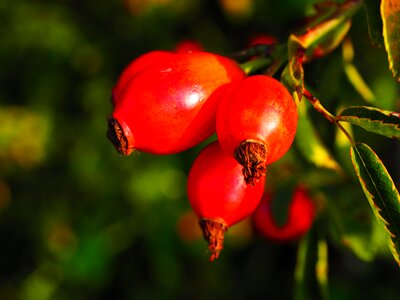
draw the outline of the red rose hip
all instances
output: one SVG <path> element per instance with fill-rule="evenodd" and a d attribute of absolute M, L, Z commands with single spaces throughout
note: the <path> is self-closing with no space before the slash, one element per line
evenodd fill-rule
<path fill-rule="evenodd" d="M 253 184 L 265 174 L 267 165 L 281 158 L 289 149 L 295 136 L 298 118 L 296 105 L 290 94 L 280 82 L 271 77 L 260 75 L 254 75 L 232 85 L 221 101 L 217 112 L 216 129 L 221 146 L 226 152 L 234 156 L 243 167 L 243 174 L 247 183 Z"/>
<path fill-rule="evenodd" d="M 116 102 L 114 110 L 109 119 L 108 137 L 121 154 L 128 155 L 135 149 L 155 154 L 170 154 L 180 152 L 196 145 L 211 135 L 215 130 L 215 117 L 220 97 L 213 97 L 214 93 L 225 84 L 242 79 L 245 75 L 236 62 L 229 59 L 215 54 L 205 52 L 175 53 L 171 59 L 146 67 L 131 79 Z"/>
<path fill-rule="evenodd" d="M 119 78 L 115 86 L 112 91 L 112 100 L 114 105 L 117 100 L 122 93 L 123 90 L 134 76 L 147 67 L 160 63 L 164 62 L 174 57 L 174 53 L 169 52 L 165 51 L 151 51 L 140 56 L 134 60 L 124 69 Z"/>
<path fill-rule="evenodd" d="M 276 200 L 273 194 L 265 193 L 261 202 L 257 208 L 253 216 L 254 227 L 263 235 L 268 238 L 277 241 L 289 241 L 294 240 L 304 235 L 311 227 L 313 223 L 315 215 L 315 207 L 313 201 L 312 201 L 304 188 L 298 187 L 294 191 L 288 208 L 287 221 L 281 226 L 278 225 L 273 216 L 271 208 L 272 202 Z"/>
<path fill-rule="evenodd" d="M 189 201 L 194 211 L 200 219 L 199 223 L 203 232 L 204 237 L 209 244 L 209 249 L 211 252 L 211 261 L 218 257 L 219 253 L 223 247 L 224 233 L 229 227 L 252 214 L 259 203 L 263 193 L 264 187 L 264 180 L 260 180 L 255 186 L 247 185 L 243 178 L 241 165 L 231 156 L 223 152 L 218 142 L 214 142 L 203 149 L 193 164 L 189 174 L 187 188 Z"/>

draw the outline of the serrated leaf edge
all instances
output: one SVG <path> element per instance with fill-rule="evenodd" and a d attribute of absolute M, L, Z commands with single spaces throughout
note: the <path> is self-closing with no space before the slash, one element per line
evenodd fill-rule
<path fill-rule="evenodd" d="M 368 106 L 350 106 L 342 110 L 338 117 L 343 116 L 343 114 L 345 112 L 355 109 L 363 109 L 371 111 L 378 112 L 390 117 L 393 116 L 398 117 L 400 120 L 400 113 L 392 111 L 382 109 L 374 107 Z M 348 115 L 344 115 L 345 116 L 350 116 Z"/>
<path fill-rule="evenodd" d="M 383 15 L 384 11 L 385 0 L 381 0 L 381 3 L 380 8 L 383 27 L 382 34 L 383 32 L 384 42 L 385 48 L 388 55 L 389 67 L 392 73 L 394 78 L 399 82 L 400 82 L 400 68 L 399 66 L 399 70 L 395 69 L 394 62 L 393 54 L 392 53 L 391 48 L 388 42 L 388 37 L 387 24 L 385 16 Z"/>
<path fill-rule="evenodd" d="M 395 245 L 392 238 L 395 238 L 396 236 L 393 232 L 392 233 L 386 225 L 391 224 L 381 216 L 380 213 L 383 210 L 377 206 L 373 200 L 373 195 L 369 191 L 366 186 L 365 182 L 359 174 L 359 172 L 355 162 L 353 153 L 357 152 L 357 154 L 361 161 L 365 170 L 372 182 L 377 193 L 381 199 L 383 199 L 378 190 L 375 183 L 372 179 L 372 177 L 369 172 L 364 161 L 357 148 L 357 145 L 362 145 L 368 148 L 375 156 L 381 164 L 385 172 L 389 175 L 386 168 L 374 151 L 367 145 L 362 143 L 357 143 L 350 148 L 351 151 L 350 154 L 352 158 L 352 162 L 355 170 L 358 176 L 359 180 L 364 192 L 365 193 L 370 204 L 376 208 L 373 212 L 379 220 L 381 220 L 384 225 L 385 229 L 387 233 L 391 238 L 389 239 L 389 243 L 393 256 L 400 267 L 400 253 L 397 252 Z M 392 185 L 392 191 L 396 190 L 394 183 L 390 176 L 388 176 Z M 400 203 L 400 198 L 399 201 Z"/>
<path fill-rule="evenodd" d="M 380 134 L 392 138 L 400 138 L 400 122 L 399 124 L 388 122 L 383 121 L 385 120 L 373 119 L 365 117 L 361 117 L 356 115 L 343 115 L 343 113 L 352 109 L 363 109 L 379 113 L 381 113 L 386 116 L 390 117 L 394 116 L 400 118 L 400 114 L 396 112 L 389 111 L 366 106 L 352 106 L 342 111 L 340 115 L 335 118 L 337 121 L 341 121 L 348 122 L 363 128 L 368 131 L 373 132 L 379 134 L 379 132 L 370 130 L 361 125 L 356 122 L 351 121 L 357 119 L 361 120 L 365 120 L 371 123 L 379 124 L 379 123 L 386 127 L 394 128 L 399 131 L 399 135 L 392 135 Z"/>

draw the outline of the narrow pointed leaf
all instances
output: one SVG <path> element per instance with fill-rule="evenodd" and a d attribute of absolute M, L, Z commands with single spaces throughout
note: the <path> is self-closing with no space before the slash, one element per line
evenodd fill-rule
<path fill-rule="evenodd" d="M 322 18 L 315 17 L 310 27 L 309 25 L 304 33 L 300 35 L 290 34 L 288 41 L 288 63 L 281 75 L 282 81 L 291 93 L 296 92 L 299 100 L 301 97 L 304 86 L 304 77 L 303 62 L 307 61 L 306 51 L 308 51 L 309 59 L 318 56 L 324 55 L 328 53 L 338 46 L 350 28 L 351 24 L 349 21 L 361 5 L 361 1 L 347 1 L 341 5 L 329 4 L 329 8 L 325 6 L 326 10 L 324 8 Z M 324 6 L 318 6 L 321 8 Z"/>
<path fill-rule="evenodd" d="M 314 27 L 319 24 L 331 17 L 336 13 L 339 8 L 339 4 L 335 2 L 331 1 L 324 1 L 320 2 L 313 3 L 313 7 L 316 13 L 311 16 L 309 16 L 307 22 L 308 28 Z M 304 34 L 306 31 L 306 29 L 304 29 Z"/>
<path fill-rule="evenodd" d="M 305 33 L 298 37 L 305 49 L 307 49 L 313 44 L 319 40 L 327 37 L 337 30 L 343 23 L 351 19 L 352 17 L 357 11 L 361 5 L 361 1 L 344 1 L 346 2 L 338 6 L 333 13 L 329 13 L 329 17 L 324 18 L 319 20 L 319 22 L 314 23 L 312 27 L 308 27 Z"/>
<path fill-rule="evenodd" d="M 314 60 L 312 59 L 317 59 L 328 54 L 334 50 L 343 40 L 347 34 L 351 26 L 351 21 L 347 21 L 338 24 L 337 28 L 336 28 L 307 48 L 304 61 L 307 62 Z"/>
<path fill-rule="evenodd" d="M 395 112 L 379 109 L 373 107 L 361 106 L 356 106 L 354 107 L 350 107 L 342 111 L 340 115 L 337 118 L 338 121 L 345 121 L 361 127 L 368 131 L 383 135 L 392 138 L 400 138 L 400 114 Z"/>
<path fill-rule="evenodd" d="M 329 169 L 337 171 L 340 173 L 342 169 L 336 161 L 333 156 L 324 144 L 323 144 L 310 119 L 307 112 L 307 109 L 309 105 L 307 101 L 301 101 L 298 106 L 299 110 L 299 118 L 298 125 L 296 133 L 295 143 L 298 148 L 305 159 L 306 159 L 317 167 Z"/>
<path fill-rule="evenodd" d="M 271 64 L 271 59 L 269 58 L 260 58 L 262 59 L 251 60 L 245 63 L 241 64 L 241 67 L 246 74 L 249 75 L 255 73 L 260 70 L 265 68 Z"/>
<path fill-rule="evenodd" d="M 288 89 L 292 93 L 296 92 L 298 98 L 300 99 L 303 91 L 304 85 L 304 72 L 302 63 L 305 49 L 298 37 L 292 34 L 289 38 L 288 43 L 288 62 L 281 75 L 282 82 Z"/>
<path fill-rule="evenodd" d="M 355 89 L 362 97 L 366 102 L 370 102 L 371 103 L 375 101 L 375 97 L 373 93 L 353 63 L 348 63 L 344 65 L 344 70 L 346 75 L 348 79 Z"/>
<path fill-rule="evenodd" d="M 356 143 L 351 149 L 351 156 L 355 170 L 359 179 L 360 183 L 376 217 L 385 230 L 387 234 L 388 241 L 390 249 L 396 261 L 400 266 L 400 196 L 391 178 L 382 162 L 372 149 L 368 145 L 361 143 Z"/>
<path fill-rule="evenodd" d="M 375 102 L 375 97 L 372 91 L 367 84 L 353 63 L 354 55 L 354 50 L 352 42 L 350 39 L 346 39 L 342 44 L 342 51 L 344 66 L 344 70 L 347 77 L 349 81 L 360 95 L 364 98 L 365 101 L 370 102 Z"/>
<path fill-rule="evenodd" d="M 371 40 L 375 43 L 379 45 L 383 45 L 383 41 L 382 26 L 383 28 L 382 19 L 380 13 L 380 0 L 364 0 L 364 6 L 367 18 L 369 33 Z"/>
<path fill-rule="evenodd" d="M 316 265 L 316 277 L 319 284 L 319 288 L 321 293 L 322 299 L 328 299 L 329 297 L 328 284 L 328 271 L 329 267 L 328 260 L 328 248 L 327 243 L 325 240 L 321 239 L 318 242 L 318 259 Z"/>
<path fill-rule="evenodd" d="M 302 238 L 299 245 L 297 255 L 297 260 L 295 270 L 295 284 L 294 299 L 298 300 L 313 299 L 328 299 L 328 256 L 327 250 L 328 252 L 326 241 L 319 238 L 316 230 L 316 226 L 314 226 L 305 237 Z"/>
<path fill-rule="evenodd" d="M 326 202 L 327 208 L 327 217 L 329 218 L 328 227 L 332 241 L 339 247 L 349 250 L 360 259 L 366 261 L 372 261 L 375 257 L 378 251 L 379 245 L 376 238 L 378 233 L 375 217 L 368 203 L 366 203 L 361 190 L 353 185 L 341 185 L 332 186 L 326 193 L 330 196 Z M 383 246 L 387 247 L 386 239 Z M 347 157 L 349 152 L 347 148 Z"/>
<path fill-rule="evenodd" d="M 383 25 L 383 34 L 385 46 L 388 55 L 389 65 L 394 77 L 400 82 L 400 42 L 399 44 L 400 36 L 400 0 L 382 0 L 380 8 Z"/>

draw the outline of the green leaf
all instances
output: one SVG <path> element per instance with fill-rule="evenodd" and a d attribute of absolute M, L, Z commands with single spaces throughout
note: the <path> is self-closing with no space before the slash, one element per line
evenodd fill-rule
<path fill-rule="evenodd" d="M 304 72 L 302 64 L 303 60 L 305 49 L 300 40 L 296 36 L 292 34 L 289 38 L 288 43 L 288 63 L 283 71 L 281 76 L 283 84 L 287 87 L 291 94 L 296 93 L 299 100 L 300 99 L 304 88 Z"/>
<path fill-rule="evenodd" d="M 340 172 L 343 170 L 336 161 L 335 159 L 327 148 L 322 142 L 317 133 L 314 126 L 309 118 L 307 111 L 309 105 L 307 101 L 301 101 L 298 106 L 299 118 L 297 130 L 296 132 L 295 143 L 297 147 L 305 158 L 316 166 L 322 168 L 324 168 Z"/>
<path fill-rule="evenodd" d="M 339 28 L 337 27 L 343 26 L 343 23 L 349 21 L 357 11 L 361 5 L 361 1 L 347 1 L 341 5 L 337 6 L 337 9 L 333 13 L 329 13 L 329 17 L 325 18 L 319 20 L 319 22 L 314 22 L 313 27 L 308 27 L 304 34 L 298 37 L 305 49 L 307 49 L 313 44 L 319 40 L 323 39 L 329 36 Z"/>
<path fill-rule="evenodd" d="M 317 2 L 312 5 L 313 12 L 312 10 L 312 12 L 308 18 L 307 28 L 306 28 L 301 32 L 303 33 L 301 34 L 306 33 L 308 27 L 309 28 L 314 27 L 319 24 L 331 17 L 334 13 L 336 13 L 339 8 L 339 4 L 335 2 L 331 1 L 323 1 L 321 2 Z"/>
<path fill-rule="evenodd" d="M 328 222 L 328 228 L 333 241 L 339 247 L 351 250 L 359 259 L 366 261 L 372 261 L 375 257 L 379 249 L 380 245 L 378 237 L 380 237 L 382 231 L 377 226 L 373 213 L 368 204 L 364 202 L 362 191 L 353 185 L 344 185 L 342 183 L 339 185 L 331 186 L 325 194 L 328 198 L 326 202 Z"/>
<path fill-rule="evenodd" d="M 343 58 L 344 66 L 344 70 L 347 77 L 350 82 L 356 90 L 363 98 L 366 102 L 375 102 L 375 96 L 372 91 L 364 80 L 359 72 L 353 63 L 354 51 L 352 43 L 350 39 L 348 39 L 343 42 L 342 47 Z"/>
<path fill-rule="evenodd" d="M 364 0 L 364 6 L 367 18 L 369 33 L 371 39 L 373 43 L 375 43 L 379 45 L 383 45 L 383 36 L 382 29 L 383 25 L 382 20 L 380 13 L 380 0 Z"/>
<path fill-rule="evenodd" d="M 360 183 L 376 217 L 386 231 L 390 249 L 396 261 L 400 266 L 400 196 L 391 178 L 382 162 L 372 149 L 368 145 L 361 143 L 357 143 L 351 147 L 351 156 L 356 173 L 359 179 Z"/>
<path fill-rule="evenodd" d="M 343 110 L 337 118 L 338 121 L 342 121 L 349 122 L 353 124 L 361 127 L 368 131 L 383 135 L 390 138 L 400 138 L 400 114 L 395 112 L 380 109 L 372 107 L 362 106 L 354 106 Z"/>
<path fill-rule="evenodd" d="M 322 17 L 315 16 L 310 27 L 309 25 L 302 35 L 290 34 L 288 41 L 288 63 L 284 69 L 281 76 L 283 82 L 291 93 L 297 92 L 297 98 L 300 99 L 304 88 L 304 77 L 303 62 L 311 59 L 314 57 L 319 57 L 325 55 L 339 45 L 350 28 L 351 24 L 349 21 L 361 5 L 361 1 L 347 1 L 341 5 L 328 4 L 329 8 L 321 6 Z"/>
<path fill-rule="evenodd" d="M 380 8 L 383 25 L 383 34 L 385 45 L 386 50 L 388 55 L 389 65 L 394 77 L 400 82 L 400 16 L 400 1 L 396 0 L 382 0 Z"/>
<path fill-rule="evenodd" d="M 241 67 L 246 74 L 247 75 L 249 75 L 255 73 L 260 70 L 267 67 L 272 62 L 270 58 L 260 58 L 262 59 L 249 60 L 248 62 L 241 64 Z"/>
<path fill-rule="evenodd" d="M 305 63 L 319 57 L 324 56 L 333 51 L 343 40 L 347 34 L 351 26 L 351 21 L 347 21 L 340 23 L 333 29 L 314 43 L 307 48 L 305 55 Z"/>
<path fill-rule="evenodd" d="M 371 103 L 375 101 L 375 97 L 373 93 L 366 83 L 361 75 L 358 71 L 356 67 L 352 63 L 348 63 L 344 65 L 344 67 L 345 73 L 350 82 L 356 90 L 362 97 L 366 102 L 370 102 Z"/>
<path fill-rule="evenodd" d="M 314 226 L 307 235 L 302 238 L 298 248 L 296 265 L 295 270 L 295 284 L 294 299 L 298 300 L 313 299 L 328 299 L 328 250 L 326 241 L 319 238 L 316 230 L 316 226 Z"/>

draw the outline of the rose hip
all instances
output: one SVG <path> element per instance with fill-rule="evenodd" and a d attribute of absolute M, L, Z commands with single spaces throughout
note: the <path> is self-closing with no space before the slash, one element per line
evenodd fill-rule
<path fill-rule="evenodd" d="M 243 174 L 247 183 L 254 184 L 265 174 L 267 165 L 281 158 L 289 149 L 295 136 L 298 118 L 296 105 L 290 94 L 280 82 L 271 77 L 260 75 L 255 75 L 233 84 L 221 101 L 217 112 L 216 129 L 220 144 L 226 153 L 233 155 L 243 167 Z"/>
<path fill-rule="evenodd" d="M 122 93 L 123 89 L 127 86 L 128 82 L 137 74 L 148 66 L 153 65 L 164 62 L 174 57 L 173 53 L 165 51 L 151 51 L 140 56 L 134 60 L 124 69 L 119 78 L 115 86 L 112 91 L 112 101 L 114 105 L 117 100 Z"/>
<path fill-rule="evenodd" d="M 131 79 L 117 99 L 113 113 L 108 119 L 109 125 L 108 136 L 118 151 L 124 155 L 128 155 L 135 149 L 155 154 L 171 154 L 185 150 L 198 144 L 215 132 L 215 117 L 220 98 L 216 92 L 226 84 L 232 82 L 240 80 L 244 77 L 244 73 L 234 61 L 219 55 L 205 52 L 178 53 L 162 62 L 145 67 Z"/>
<path fill-rule="evenodd" d="M 189 174 L 187 188 L 189 201 L 194 211 L 200 219 L 199 222 L 205 239 L 209 244 L 209 249 L 211 252 L 210 260 L 212 261 L 217 258 L 223 247 L 224 232 L 231 226 L 252 214 L 259 203 L 263 193 L 264 187 L 264 179 L 253 186 L 247 185 L 243 178 L 241 165 L 231 156 L 223 152 L 218 142 L 214 142 L 202 150 L 194 162 Z"/>

